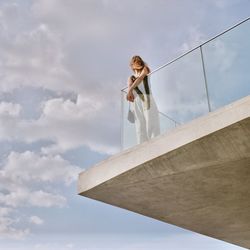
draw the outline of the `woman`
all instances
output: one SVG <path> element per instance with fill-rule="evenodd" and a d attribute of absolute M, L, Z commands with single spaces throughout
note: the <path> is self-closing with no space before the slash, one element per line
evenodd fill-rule
<path fill-rule="evenodd" d="M 150 69 L 140 56 L 137 55 L 132 57 L 130 64 L 131 68 L 135 75 L 130 76 L 128 80 L 128 87 L 127 100 L 131 102 L 131 109 L 135 116 L 135 123 L 137 138 L 137 142 L 141 143 L 150 139 L 160 134 L 159 115 L 158 109 L 152 96 L 149 84 L 149 79 L 147 75 L 150 73 Z"/>

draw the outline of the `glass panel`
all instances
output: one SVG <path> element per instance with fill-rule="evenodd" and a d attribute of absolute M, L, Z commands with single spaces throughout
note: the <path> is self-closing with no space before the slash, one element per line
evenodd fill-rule
<path fill-rule="evenodd" d="M 122 91 L 122 132 L 122 139 L 121 137 L 122 143 L 122 149 L 126 149 L 132 146 L 137 144 L 136 140 L 136 136 L 135 127 L 134 123 L 129 122 L 128 117 L 129 106 L 129 102 L 126 99 L 126 95 L 127 95 L 126 91 Z"/>
<path fill-rule="evenodd" d="M 177 126 L 177 123 L 171 119 L 166 115 L 161 112 L 159 112 L 160 124 L 160 133 L 163 134 L 169 131 Z"/>
<path fill-rule="evenodd" d="M 200 50 L 199 48 L 195 50 L 163 68 L 151 74 L 150 79 L 152 92 L 160 112 L 164 113 L 178 124 L 184 123 L 202 115 L 208 112 L 208 108 L 202 64 Z"/>
<path fill-rule="evenodd" d="M 136 132 L 135 123 L 131 123 L 128 119 L 128 115 L 129 109 L 132 109 L 129 107 L 129 103 L 126 99 L 126 95 L 127 93 L 126 91 L 122 91 L 122 129 L 121 133 L 122 149 L 126 149 L 133 146 L 137 144 Z M 160 130 L 160 134 L 162 134 L 176 127 L 177 124 L 166 115 L 160 112 L 159 111 Z"/>
<path fill-rule="evenodd" d="M 212 110 L 214 110 L 218 108 L 250 94 L 250 76 L 249 72 L 250 58 L 250 22 L 249 20 L 244 23 L 227 32 L 206 44 L 202 46 L 205 67 L 207 78 L 209 96 Z"/>

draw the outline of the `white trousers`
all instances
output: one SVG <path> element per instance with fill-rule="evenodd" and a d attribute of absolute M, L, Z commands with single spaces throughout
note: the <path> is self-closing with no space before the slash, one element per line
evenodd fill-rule
<path fill-rule="evenodd" d="M 137 142 L 139 144 L 152 138 L 155 137 L 160 134 L 160 129 L 159 114 L 158 109 L 154 100 L 151 94 L 149 95 L 143 95 L 144 102 L 136 93 L 135 98 L 133 103 L 132 101 L 132 105 L 135 116 L 135 126 L 136 130 Z"/>

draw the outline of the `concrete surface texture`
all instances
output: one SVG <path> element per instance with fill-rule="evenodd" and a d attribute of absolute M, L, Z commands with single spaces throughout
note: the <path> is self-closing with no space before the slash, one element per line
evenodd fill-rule
<path fill-rule="evenodd" d="M 115 155 L 80 174 L 78 182 L 78 190 L 80 195 L 104 202 L 196 232 L 250 249 L 250 95 L 240 100 L 176 128 L 170 132 Z"/>

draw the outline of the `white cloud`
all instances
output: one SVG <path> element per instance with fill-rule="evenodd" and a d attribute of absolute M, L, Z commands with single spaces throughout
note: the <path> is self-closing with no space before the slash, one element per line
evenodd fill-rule
<path fill-rule="evenodd" d="M 22 153 L 12 152 L 9 154 L 3 166 L 0 171 L 0 190 L 8 191 L 10 193 L 1 194 L 0 201 L 11 206 L 17 206 L 27 204 L 38 206 L 52 206 L 56 205 L 61 206 L 65 203 L 65 198 L 59 195 L 45 192 L 46 191 L 40 189 L 38 185 L 40 185 L 47 183 L 46 186 L 51 185 L 51 186 L 59 184 L 68 185 L 75 181 L 79 173 L 82 169 L 71 164 L 58 155 L 52 156 L 41 155 L 30 151 L 27 151 Z"/>
<path fill-rule="evenodd" d="M 85 65 L 86 61 L 77 63 L 76 68 L 74 60 L 70 54 L 65 55 L 64 39 L 58 31 L 54 31 L 48 24 L 41 23 L 27 30 L 21 30 L 11 37 L 5 37 L 3 45 L 0 46 L 1 60 L 0 58 L 1 80 L 0 91 L 5 92 L 9 92 L 16 88 L 25 86 L 46 88 L 59 93 L 73 92 L 78 95 L 78 101 L 76 104 L 70 100 L 56 99 L 50 100 L 45 103 L 42 117 L 37 121 L 27 121 L 16 118 L 20 111 L 17 106 L 13 107 L 8 106 L 8 110 L 4 105 L 0 106 L 0 139 L 5 140 L 23 140 L 27 142 L 32 142 L 40 138 L 48 138 L 54 140 L 56 144 L 42 152 L 61 152 L 65 150 L 83 145 L 87 145 L 93 149 L 99 151 L 104 151 L 109 153 L 117 151 L 119 127 L 118 121 L 119 117 L 119 111 L 117 103 L 120 103 L 119 97 L 120 91 L 118 82 L 112 82 L 105 79 L 100 79 L 100 72 L 105 70 L 98 69 L 98 77 L 95 71 L 91 77 L 84 73 L 89 64 Z M 110 131 L 115 132 L 115 136 L 107 139 L 107 135 Z M 102 128 L 99 127 L 91 129 L 92 124 L 102 124 Z M 4 37 L 6 32 L 1 32 L 0 39 Z M 80 60 L 80 54 L 75 60 Z M 3 110 L 7 114 L 3 116 Z M 42 5 L 47 4 L 41 1 Z M 52 5 L 47 1 L 48 6 Z M 13 110 L 10 114 L 10 108 Z M 4 9 L 3 12 L 8 10 Z"/>
<path fill-rule="evenodd" d="M 33 249 L 42 250 L 50 250 L 57 249 L 58 245 L 54 243 L 39 243 L 35 245 L 34 245 Z"/>
<path fill-rule="evenodd" d="M 40 190 L 38 191 L 33 192 L 33 195 L 29 198 L 31 198 L 30 205 L 34 206 L 47 207 L 57 206 L 61 207 L 65 206 L 66 202 L 66 198 L 65 197 L 61 195 L 55 194 L 50 193 Z"/>
<path fill-rule="evenodd" d="M 73 85 L 70 74 L 62 63 L 64 56 L 62 49 L 60 34 L 53 33 L 45 24 L 39 24 L 30 30 L 20 32 L 13 36 L 5 37 L 5 32 L 0 33 L 0 37 L 3 41 L 2 46 L 0 46 L 1 58 L 0 57 L 1 79 L 1 83 L 0 90 L 7 92 L 22 86 L 29 86 L 47 88 L 56 91 L 71 91 Z"/>
<path fill-rule="evenodd" d="M 0 217 L 2 217 L 7 215 L 13 210 L 11 208 L 5 207 L 0 207 Z"/>
<path fill-rule="evenodd" d="M 63 196 L 58 194 L 54 194 L 42 191 L 43 190 L 34 191 L 26 189 L 22 188 L 24 189 L 19 188 L 17 191 L 12 191 L 7 194 L 1 194 L 0 192 L 0 204 L 2 204 L 13 207 L 26 207 L 30 206 L 41 207 L 51 207 L 56 206 L 61 207 L 65 206 L 66 202 L 66 198 Z"/>
<path fill-rule="evenodd" d="M 70 163 L 65 160 L 59 155 L 52 156 L 48 156 L 40 155 L 30 151 L 27 151 L 22 153 L 12 152 L 8 155 L 7 161 L 5 165 L 2 169 L 0 173 L 6 177 L 14 183 L 21 183 L 27 185 L 28 183 L 32 183 L 47 182 L 52 183 L 59 182 L 68 185 L 76 180 L 77 176 L 81 169 L 79 167 L 71 165 Z"/>
<path fill-rule="evenodd" d="M 227 44 L 227 40 L 224 41 L 224 37 L 223 36 L 219 38 L 218 38 L 212 42 L 207 45 L 205 49 L 208 51 L 206 51 L 207 63 L 210 71 L 216 72 L 219 70 L 222 75 L 228 70 L 231 69 L 232 66 L 234 62 L 238 52 L 241 52 L 240 48 L 240 44 L 238 48 L 230 48 L 232 45 L 233 40 L 235 39 L 233 35 L 232 38 L 232 42 Z"/>
<path fill-rule="evenodd" d="M 68 243 L 66 246 L 67 249 L 71 249 L 74 248 L 74 244 L 72 243 Z"/>
<path fill-rule="evenodd" d="M 69 100 L 65 100 L 61 98 L 53 99 L 46 101 L 43 106 L 42 113 L 39 119 L 35 120 L 23 120 L 0 114 L 0 138 L 3 139 L 24 141 L 28 143 L 43 139 L 53 140 L 55 144 L 41 150 L 44 153 L 58 153 L 84 145 L 88 146 L 93 150 L 111 153 L 117 152 L 118 148 L 117 142 L 119 139 L 119 122 L 114 117 L 114 113 L 109 111 L 114 102 L 108 100 L 104 103 L 97 98 L 94 103 L 91 98 L 79 94 L 76 102 Z M 117 106 L 113 108 L 118 112 Z M 110 134 L 112 132 L 112 137 Z"/>
<path fill-rule="evenodd" d="M 31 216 L 29 219 L 30 223 L 37 225 L 42 225 L 44 222 L 40 217 L 36 216 Z"/>
<path fill-rule="evenodd" d="M 13 209 L 12 209 L 8 207 L 0 207 L 0 239 L 3 238 L 18 239 L 22 239 L 27 235 L 29 234 L 29 230 L 28 228 L 24 229 L 17 229 L 16 226 L 17 222 L 18 224 L 18 219 L 13 219 L 12 212 L 13 214 Z"/>
<path fill-rule="evenodd" d="M 61 152 L 71 148 L 75 148 L 84 144 L 89 146 L 92 150 L 105 152 L 106 153 L 113 153 L 117 151 L 117 138 L 119 138 L 118 130 L 119 126 L 115 121 L 112 113 L 108 111 L 111 104 L 108 100 L 103 103 L 97 98 L 94 103 L 92 99 L 79 94 L 75 103 L 69 100 L 57 99 L 48 100 L 44 105 L 43 113 L 39 120 L 33 123 L 33 129 L 39 129 L 43 127 L 44 135 L 55 139 L 56 144 L 43 149 L 46 153 L 58 150 Z M 109 135 L 112 130 L 114 136 Z M 50 130 L 46 128 L 47 126 Z"/>
<path fill-rule="evenodd" d="M 39 250 L 66 250 L 71 249 L 78 250 L 79 248 L 80 247 L 74 247 L 76 246 L 72 243 L 67 243 L 63 244 L 56 242 L 49 242 L 47 243 L 40 243 L 33 246 L 32 245 L 32 249 Z M 83 250 L 87 249 L 84 247 L 85 248 L 81 248 Z"/>
<path fill-rule="evenodd" d="M 222 8 L 222 9 L 226 7 L 227 6 L 227 2 L 229 1 L 226 0 L 217 0 L 214 2 L 215 4 L 218 8 Z"/>
<path fill-rule="evenodd" d="M 186 41 L 182 43 L 178 50 L 180 53 L 184 53 L 187 52 L 197 46 L 203 43 L 206 39 L 206 35 L 201 31 L 201 27 L 199 25 L 195 25 L 188 28 L 187 32 L 187 36 L 185 40 Z"/>
<path fill-rule="evenodd" d="M 22 153 L 14 152 L 10 153 L 0 170 L 0 204 L 2 207 L 0 210 L 0 234 L 4 237 L 8 237 L 23 238 L 29 233 L 29 229 L 17 229 L 16 226 L 20 215 L 13 213 L 15 210 L 10 208 L 17 209 L 23 207 L 42 207 L 46 208 L 53 207 L 62 207 L 66 205 L 67 201 L 66 197 L 56 191 L 58 185 L 68 185 L 75 181 L 81 169 L 79 167 L 72 165 L 61 157 L 61 155 L 49 156 L 33 153 L 35 152 L 27 151 Z M 36 224 L 41 224 L 44 222 L 38 217 L 32 216 L 29 221 Z"/>
<path fill-rule="evenodd" d="M 16 117 L 20 115 L 21 107 L 19 104 L 12 103 L 6 102 L 0 102 L 0 116 L 5 116 Z"/>
<path fill-rule="evenodd" d="M 236 0 L 232 1 L 224 0 L 215 0 L 214 3 L 217 8 L 222 9 L 226 9 L 228 7 L 242 3 L 242 0 Z"/>

